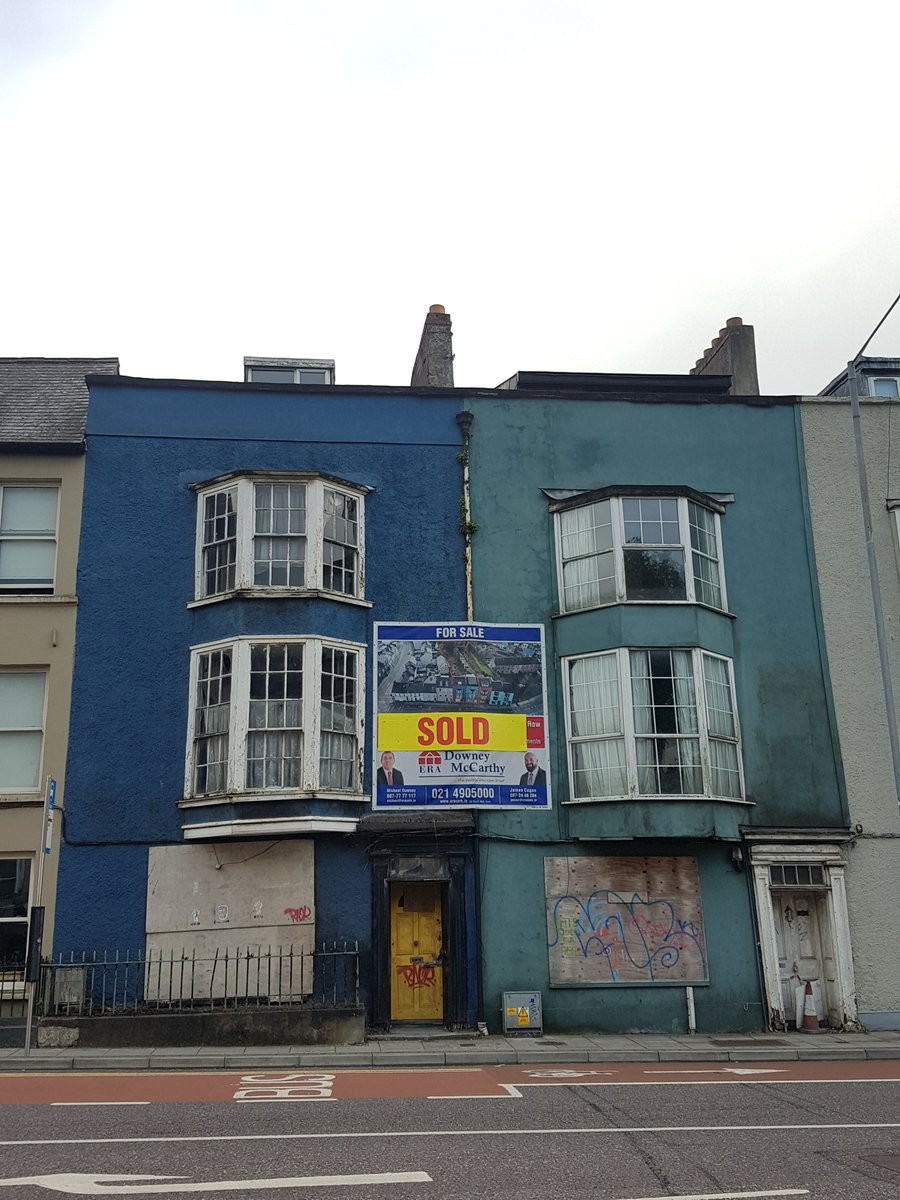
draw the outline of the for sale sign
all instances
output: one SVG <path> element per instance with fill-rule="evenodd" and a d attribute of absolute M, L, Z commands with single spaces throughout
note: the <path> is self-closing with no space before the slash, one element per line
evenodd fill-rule
<path fill-rule="evenodd" d="M 375 761 L 373 765 L 373 806 L 377 809 L 425 808 L 549 808 L 551 798 L 547 746 L 543 627 L 538 625 L 496 625 L 472 622 L 433 624 L 375 624 Z"/>

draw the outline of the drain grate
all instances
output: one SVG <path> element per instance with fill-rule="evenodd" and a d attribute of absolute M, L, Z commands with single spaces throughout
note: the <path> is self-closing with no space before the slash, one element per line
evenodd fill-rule
<path fill-rule="evenodd" d="M 786 1042 L 778 1039 L 764 1039 L 760 1038 L 746 1039 L 748 1038 L 740 1039 L 710 1038 L 711 1044 L 719 1047 L 727 1048 L 782 1047 L 790 1044 Z"/>

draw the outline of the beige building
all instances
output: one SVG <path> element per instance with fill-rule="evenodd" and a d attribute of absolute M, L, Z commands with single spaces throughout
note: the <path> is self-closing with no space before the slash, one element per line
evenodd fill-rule
<path fill-rule="evenodd" d="M 818 571 L 824 630 L 854 838 L 846 849 L 846 881 L 859 1021 L 868 1028 L 900 1028 L 900 958 L 896 950 L 900 931 L 900 810 L 876 631 L 858 466 L 846 371 L 819 396 L 804 399 L 801 410 L 813 534 Z M 872 532 L 892 694 L 900 701 L 900 564 L 898 534 L 900 511 L 900 411 L 894 419 L 900 381 L 900 360 L 862 359 L 859 365 L 860 425 Z"/>
<path fill-rule="evenodd" d="M 30 906 L 37 904 L 37 863 L 44 841 L 43 805 L 49 779 L 55 779 L 57 814 L 50 853 L 44 857 L 42 899 L 46 909 L 44 953 L 51 947 L 61 814 L 65 800 L 64 784 L 77 607 L 76 572 L 84 475 L 84 435 L 88 398 L 85 376 L 92 373 L 118 373 L 117 359 L 0 359 L 0 971 L 4 971 L 0 1000 L 18 1000 L 22 993 L 20 968 L 25 956 Z"/>

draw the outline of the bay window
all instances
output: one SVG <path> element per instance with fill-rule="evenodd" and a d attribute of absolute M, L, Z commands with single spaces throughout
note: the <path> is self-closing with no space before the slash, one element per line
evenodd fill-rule
<path fill-rule="evenodd" d="M 191 707 L 185 795 L 188 799 L 230 794 L 278 794 L 316 791 L 360 793 L 361 785 L 359 765 L 364 699 L 361 688 L 364 648 L 358 645 L 307 638 L 239 638 L 193 650 L 191 677 Z"/>
<path fill-rule="evenodd" d="M 696 493 L 685 495 L 607 494 L 608 488 L 587 500 L 582 495 L 555 504 L 560 605 L 564 613 L 621 602 L 696 602 L 720 609 L 726 608 L 720 546 L 719 504 Z"/>
<path fill-rule="evenodd" d="M 214 599 L 240 590 L 262 594 L 321 591 L 347 599 L 361 599 L 364 593 L 363 572 L 364 551 L 363 502 L 366 489 L 314 475 L 270 473 L 228 476 L 198 489 L 196 580 L 196 599 Z"/>
<path fill-rule="evenodd" d="M 736 800 L 743 799 L 739 733 L 730 660 L 698 649 L 655 648 L 651 649 L 620 649 L 563 660 L 570 770 L 570 796 L 577 801 L 645 796 L 708 796 Z"/>

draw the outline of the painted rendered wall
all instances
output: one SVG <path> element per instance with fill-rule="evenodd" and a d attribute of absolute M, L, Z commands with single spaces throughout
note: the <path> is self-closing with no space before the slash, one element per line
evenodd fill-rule
<path fill-rule="evenodd" d="M 143 944 L 148 844 L 180 844 L 189 697 L 189 647 L 222 637 L 314 634 L 370 644 L 373 620 L 432 620 L 465 615 L 458 513 L 460 442 L 453 399 L 339 390 L 318 395 L 239 387 L 122 386 L 92 388 L 88 420 L 88 462 L 81 561 L 79 567 L 80 605 L 70 758 L 70 800 L 61 879 L 68 907 L 59 929 L 63 947 L 82 948 L 85 928 L 98 929 L 106 946 Z M 320 471 L 373 488 L 366 500 L 366 593 L 372 607 L 321 599 L 230 599 L 193 608 L 197 498 L 188 486 L 233 471 Z M 353 838 L 316 834 L 316 939 L 355 938 L 367 945 L 370 934 L 369 885 L 363 850 Z M 272 817 L 298 811 L 296 805 L 268 799 L 255 806 Z M 337 802 L 345 814 L 364 815 L 365 803 Z M 368 724 L 371 657 L 367 660 L 364 710 Z M 212 819 L 220 806 L 209 806 L 198 819 Z"/>
<path fill-rule="evenodd" d="M 733 869 L 729 842 L 710 843 L 709 839 L 738 839 L 740 826 L 839 827 L 847 822 L 820 640 L 797 415 L 793 405 L 575 400 L 514 396 L 472 398 L 472 517 L 479 527 L 474 539 L 475 616 L 485 620 L 546 621 L 548 637 L 550 728 L 554 805 L 552 813 L 481 813 L 482 953 L 486 1015 L 495 1020 L 501 990 L 547 986 L 547 954 L 539 859 L 546 853 L 653 853 L 698 853 L 710 956 L 710 986 L 697 991 L 698 1028 L 709 1030 L 759 1028 L 763 1023 L 755 931 L 746 876 Z M 697 645 L 733 658 L 748 804 L 669 800 L 569 805 L 560 656 L 629 645 Z M 687 485 L 701 492 L 734 494 L 721 523 L 729 615 L 685 605 L 623 605 L 558 617 L 554 528 L 543 489 L 589 489 L 615 485 Z M 685 1029 L 684 989 L 633 989 L 554 989 L 543 997 L 549 1027 Z"/>
<path fill-rule="evenodd" d="M 43 668 L 47 670 L 45 727 L 39 792 L 5 793 L 0 798 L 0 851 L 12 857 L 31 857 L 34 871 L 34 857 L 44 838 L 43 809 L 44 782 L 49 774 L 57 781 L 56 803 L 59 809 L 65 809 L 65 776 L 76 621 L 75 585 L 84 472 L 84 456 L 13 455 L 0 458 L 0 481 L 58 485 L 60 490 L 55 583 L 53 596 L 0 596 L 0 667 Z M 45 858 L 42 900 L 46 909 L 43 947 L 47 952 L 52 949 L 58 852 L 63 816 L 57 815 L 52 852 Z"/>
<path fill-rule="evenodd" d="M 869 583 L 866 548 L 849 403 L 845 400 L 805 397 L 801 408 L 811 512 L 825 632 L 848 794 L 851 826 L 863 828 L 848 857 L 847 888 L 860 1020 L 870 1026 L 900 1028 L 900 961 L 895 951 L 900 933 L 895 897 L 900 873 L 900 818 L 891 761 Z M 900 700 L 900 595 L 895 518 L 885 507 L 885 500 L 900 495 L 900 429 L 892 431 L 892 405 L 887 401 L 867 400 L 860 406 L 871 512 L 895 701 Z"/>
<path fill-rule="evenodd" d="M 550 988 L 549 981 L 543 866 L 544 856 L 593 856 L 674 853 L 671 844 L 606 842 L 561 846 L 557 843 L 521 844 L 490 840 L 481 843 L 480 868 L 483 897 L 483 1001 L 486 1018 L 493 1029 L 499 1025 L 502 991 L 541 990 L 545 1026 L 549 1029 L 576 1028 L 603 1031 L 654 1030 L 681 1034 L 687 1031 L 687 1006 L 684 986 L 604 985 Z M 760 1028 L 764 1023 L 753 940 L 736 936 L 736 931 L 752 928 L 752 915 L 746 875 L 733 869 L 728 846 L 681 841 L 677 852 L 698 858 L 710 975 L 709 985 L 696 985 L 694 992 L 698 1030 L 706 1032 Z"/>
<path fill-rule="evenodd" d="M 473 519 L 479 524 L 474 541 L 476 616 L 485 620 L 547 620 L 550 652 L 560 655 L 629 644 L 695 644 L 733 657 L 747 793 L 753 804 L 741 807 L 740 822 L 759 825 L 838 826 L 845 821 L 817 625 L 794 406 L 688 404 L 478 399 L 470 403 L 475 415 L 471 446 Z M 735 494 L 722 520 L 724 567 L 731 616 L 680 605 L 617 606 L 559 618 L 553 528 L 543 488 L 587 489 L 616 484 L 686 484 L 700 491 Z M 561 724 L 550 728 L 556 746 L 554 793 L 561 801 L 566 795 L 565 747 Z M 558 816 L 531 816 L 533 834 L 543 837 L 557 826 Z M 556 669 L 550 707 L 561 713 L 561 682 Z M 618 832 L 604 821 L 607 837 Z"/>

